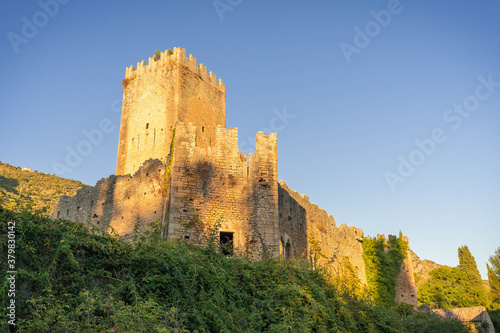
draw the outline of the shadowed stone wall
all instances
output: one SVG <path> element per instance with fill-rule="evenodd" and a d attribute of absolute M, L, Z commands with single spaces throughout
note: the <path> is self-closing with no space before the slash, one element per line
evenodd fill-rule
<path fill-rule="evenodd" d="M 298 226 L 299 233 L 290 232 L 289 236 L 296 245 L 292 246 L 293 251 L 297 251 L 299 257 L 304 254 L 309 258 L 314 255 L 314 251 L 320 251 L 316 256 L 316 265 L 330 265 L 342 260 L 342 258 L 347 257 L 355 270 L 362 283 L 366 284 L 366 277 L 362 246 L 360 241 L 363 237 L 363 233 L 361 229 L 353 227 L 349 227 L 344 223 L 338 228 L 332 215 L 329 215 L 325 210 L 310 202 L 308 197 L 290 189 L 284 181 L 279 181 L 279 194 L 281 199 L 280 210 L 280 221 L 282 221 L 283 231 L 292 230 L 292 228 L 287 226 L 287 222 L 291 225 Z M 291 215 L 290 212 L 290 207 L 294 207 Z M 315 248 L 315 244 L 319 245 L 319 249 Z M 300 230 L 302 224 L 304 231 Z M 293 211 L 299 212 L 293 215 Z M 289 198 L 294 199 L 291 202 Z"/>
<path fill-rule="evenodd" d="M 147 224 L 160 221 L 164 212 L 164 199 L 165 195 L 164 184 L 165 166 L 160 160 L 148 160 L 135 174 L 119 176 L 112 175 L 97 182 L 96 186 L 85 186 L 77 191 L 75 195 L 71 197 L 64 195 L 58 201 L 51 216 L 52 219 L 61 218 L 73 221 L 78 221 L 103 230 L 111 231 L 110 227 L 121 236 L 130 241 L 136 227 L 138 232 L 142 232 L 147 228 Z"/>

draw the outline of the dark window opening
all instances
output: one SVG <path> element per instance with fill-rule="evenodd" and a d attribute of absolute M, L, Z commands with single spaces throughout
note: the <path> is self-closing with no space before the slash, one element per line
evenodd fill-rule
<path fill-rule="evenodd" d="M 285 259 L 290 259 L 291 257 L 291 245 L 288 241 L 285 247 Z"/>
<path fill-rule="evenodd" d="M 185 235 L 184 238 L 185 240 L 189 240 L 190 236 L 189 235 Z"/>
<path fill-rule="evenodd" d="M 98 216 L 99 215 L 95 214 L 94 213 L 93 218 L 98 218 Z"/>
<path fill-rule="evenodd" d="M 146 129 L 150 128 L 149 127 L 149 123 L 146 123 Z"/>
<path fill-rule="evenodd" d="M 235 235 L 231 232 L 220 232 L 220 244 L 222 252 L 225 255 L 232 255 L 233 253 L 233 235 Z"/>
<path fill-rule="evenodd" d="M 204 127 L 202 125 L 202 132 L 204 132 Z"/>
<path fill-rule="evenodd" d="M 57 214 L 57 218 L 60 218 L 60 211 L 58 211 Z"/>

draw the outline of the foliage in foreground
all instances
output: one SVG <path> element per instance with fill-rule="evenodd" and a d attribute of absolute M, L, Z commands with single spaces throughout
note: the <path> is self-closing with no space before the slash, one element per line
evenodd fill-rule
<path fill-rule="evenodd" d="M 5 254 L 7 239 L 7 221 L 16 221 L 17 315 L 17 330 L 24 332 L 436 332 L 468 332 L 460 323 L 442 320 L 433 315 L 421 312 L 417 313 L 405 305 L 388 308 L 339 292 L 320 271 L 310 269 L 302 263 L 269 259 L 254 262 L 238 257 L 222 256 L 214 241 L 205 247 L 197 247 L 187 244 L 173 244 L 152 235 L 138 241 L 135 247 L 109 235 L 87 230 L 82 224 L 61 220 L 53 221 L 40 215 L 25 212 L 17 213 L 0 208 L 1 244 Z M 7 299 L 7 279 L 2 275 L 0 295 L 0 306 L 5 310 Z M 6 273 L 6 262 L 1 260 L 1 271 Z M 7 329 L 3 320 L 1 329 Z"/>

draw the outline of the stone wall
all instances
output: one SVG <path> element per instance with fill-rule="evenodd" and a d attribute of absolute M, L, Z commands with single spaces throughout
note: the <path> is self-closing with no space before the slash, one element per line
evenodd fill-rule
<path fill-rule="evenodd" d="M 165 163 L 170 147 L 172 136 L 172 132 L 178 122 L 191 123 L 196 124 L 197 138 L 197 145 L 203 148 L 210 147 L 215 140 L 217 124 L 225 128 L 225 87 L 221 80 L 216 81 L 216 76 L 211 72 L 207 75 L 206 68 L 203 64 L 197 65 L 196 60 L 193 56 L 185 57 L 185 49 L 174 48 L 173 54 L 169 55 L 167 51 L 162 53 L 158 62 L 151 57 L 147 66 L 144 61 L 137 64 L 137 69 L 132 66 L 126 69 L 126 75 L 123 81 L 124 91 L 116 174 L 121 175 L 134 173 L 143 162 L 150 158 L 157 158 Z"/>
<path fill-rule="evenodd" d="M 234 247 L 242 251 L 253 250 L 257 255 L 262 253 L 264 245 L 271 254 L 277 256 L 279 250 L 277 160 L 277 145 L 275 133 L 268 136 L 261 132 L 256 135 L 256 154 L 243 155 L 238 149 L 238 132 L 236 128 L 227 130 L 218 125 L 216 130 L 215 146 L 204 149 L 197 145 L 197 129 L 192 123 L 187 126 L 180 124 L 176 129 L 170 184 L 170 196 L 168 214 L 166 222 L 166 238 L 171 239 L 180 239 L 200 244 L 204 242 L 211 229 L 220 232 L 228 232 L 233 234 Z"/>
<path fill-rule="evenodd" d="M 220 232 L 231 233 L 233 238 L 233 247 L 241 251 L 252 251 L 255 257 L 260 256 L 265 249 L 276 258 L 279 254 L 279 236 L 277 162 L 277 142 L 275 133 L 268 136 L 261 132 L 256 135 L 256 154 L 243 155 L 238 149 L 238 131 L 234 128 L 227 130 L 218 125 L 212 147 L 202 148 L 198 146 L 196 125 L 190 124 L 186 126 L 179 122 L 176 128 L 171 150 L 164 160 L 166 164 L 157 159 L 148 161 L 133 175 L 112 176 L 101 180 L 93 187 L 87 186 L 81 189 L 72 197 L 64 196 L 59 200 L 51 217 L 83 222 L 90 226 L 96 226 L 105 231 L 109 226 L 128 241 L 132 238 L 135 225 L 141 234 L 150 222 L 161 221 L 164 226 L 164 237 L 171 240 L 189 241 L 198 244 L 204 244 L 212 232 L 217 239 Z"/>
<path fill-rule="evenodd" d="M 283 186 L 287 186 L 281 181 L 278 185 L 279 226 L 280 238 L 280 254 L 284 259 L 288 259 L 292 258 L 297 259 L 308 259 L 307 250 L 307 224 L 306 209 L 297 202 Z"/>
<path fill-rule="evenodd" d="M 347 257 L 355 270 L 361 282 L 366 285 L 366 277 L 361 240 L 363 236 L 362 230 L 354 227 L 348 227 L 345 223 L 337 228 L 334 218 L 325 211 L 309 201 L 308 197 L 290 189 L 284 181 L 279 181 L 280 191 L 279 189 L 280 201 L 280 221 L 285 220 L 289 220 L 291 225 L 292 224 L 300 228 L 301 224 L 305 229 L 305 234 L 300 234 L 296 235 L 292 232 L 289 236 L 296 236 L 291 240 L 297 245 L 293 251 L 300 256 L 304 253 L 303 249 L 306 248 L 306 256 L 310 259 L 316 257 L 316 265 L 333 265 L 341 262 L 343 258 Z M 290 214 L 290 206 L 295 206 L 294 210 L 299 214 Z M 282 223 L 285 232 L 287 229 L 286 223 Z M 305 211 L 305 222 L 303 214 L 301 210 Z M 315 257 L 314 252 L 319 252 Z M 287 198 L 290 197 L 293 201 Z"/>
<path fill-rule="evenodd" d="M 76 194 L 71 197 L 64 195 L 58 201 L 51 216 L 52 219 L 61 218 L 73 221 L 78 221 L 100 229 L 109 231 L 113 230 L 129 242 L 133 237 L 135 227 L 140 234 L 144 231 L 149 223 L 161 221 L 164 214 L 165 198 L 165 188 L 164 184 L 165 166 L 162 162 L 156 159 L 146 161 L 134 175 L 114 176 L 102 179 L 94 186 L 85 186 L 78 190 Z"/>
<path fill-rule="evenodd" d="M 396 282 L 396 286 L 395 301 L 398 303 L 406 303 L 412 305 L 415 309 L 418 305 L 417 298 L 417 290 L 415 284 L 413 270 L 413 266 L 411 252 L 409 246 L 408 237 L 404 235 L 403 240 L 408 243 L 408 248 L 406 257 L 401 265 L 400 271 L 397 277 Z"/>

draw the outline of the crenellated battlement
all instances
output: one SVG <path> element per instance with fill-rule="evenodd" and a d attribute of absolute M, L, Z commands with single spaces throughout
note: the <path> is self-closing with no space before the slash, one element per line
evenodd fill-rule
<path fill-rule="evenodd" d="M 171 54 L 168 49 L 160 53 L 160 57 L 157 61 L 154 57 L 149 57 L 147 65 L 144 59 L 143 61 L 137 63 L 136 67 L 132 66 L 126 68 L 124 83 L 127 83 L 142 75 L 147 72 L 165 72 L 177 67 L 184 66 L 197 75 L 204 81 L 224 92 L 225 92 L 225 86 L 221 78 L 217 81 L 216 75 L 211 71 L 207 73 L 207 67 L 201 63 L 202 64 L 197 65 L 197 60 L 191 53 L 187 58 L 186 56 L 185 49 L 178 47 L 174 47 L 173 51 Z"/>
<path fill-rule="evenodd" d="M 219 125 L 216 128 L 216 134 L 215 141 L 211 147 L 205 148 L 199 146 L 197 142 L 197 128 L 195 124 L 191 123 L 186 125 L 183 123 L 178 123 L 176 127 L 176 137 L 177 145 L 185 146 L 188 151 L 188 158 L 200 158 L 202 155 L 205 160 L 215 162 L 225 159 L 234 162 L 239 165 L 242 161 L 241 168 L 245 169 L 254 163 L 258 163 L 262 168 L 265 164 L 266 169 L 270 169 L 276 173 L 271 176 L 277 176 L 277 133 L 272 133 L 268 135 L 260 131 L 256 135 L 256 153 L 244 154 L 240 152 L 238 145 L 238 128 L 231 128 L 227 129 Z M 233 166 L 234 170 L 241 166 Z"/>
<path fill-rule="evenodd" d="M 138 62 L 136 67 L 132 66 L 128 67 L 123 81 L 124 93 L 116 174 L 134 173 L 142 162 L 150 158 L 157 158 L 164 162 L 169 151 L 172 138 L 172 131 L 179 121 L 186 124 L 191 123 L 196 124 L 197 145 L 205 149 L 214 145 L 216 140 L 216 125 L 226 127 L 225 102 L 225 85 L 211 72 L 207 73 L 207 68 L 202 64 L 197 64 L 196 58 L 191 55 L 187 57 L 183 48 L 174 48 L 173 51 L 168 50 L 161 52 L 159 58 L 151 57 L 146 61 Z"/>

